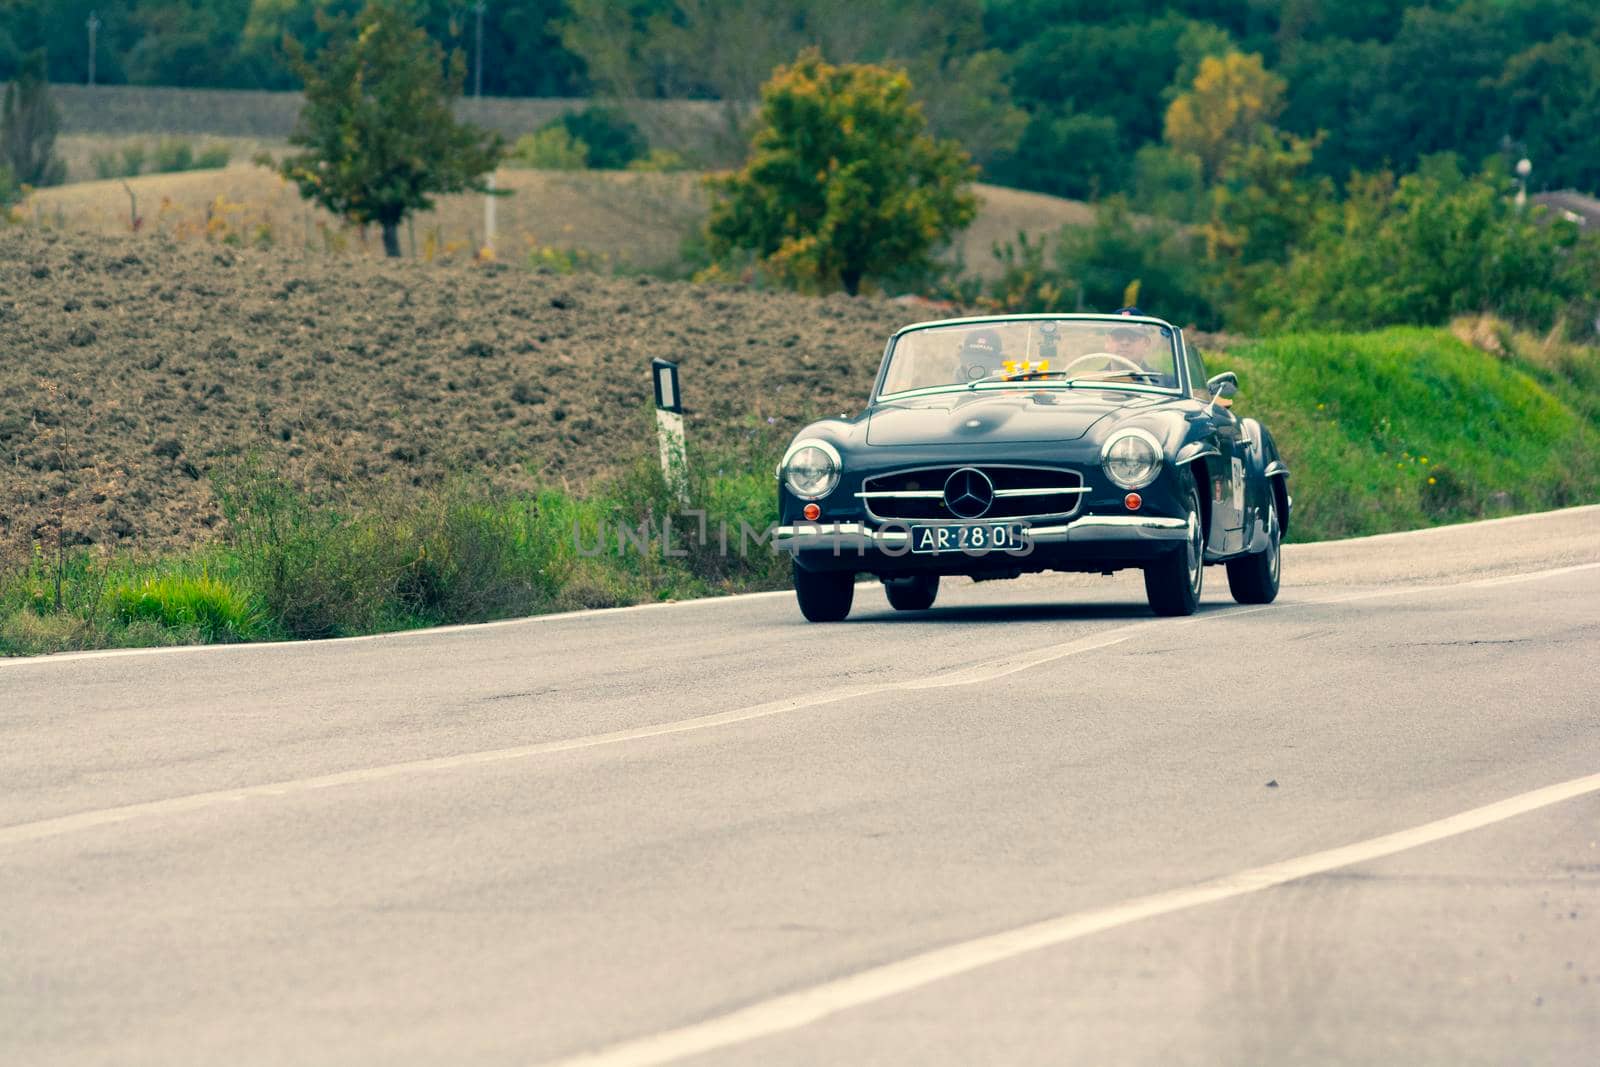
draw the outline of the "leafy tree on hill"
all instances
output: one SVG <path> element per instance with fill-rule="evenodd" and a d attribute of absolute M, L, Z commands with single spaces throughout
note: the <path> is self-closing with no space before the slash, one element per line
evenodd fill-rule
<path fill-rule="evenodd" d="M 1369 329 L 1394 324 L 1442 325 L 1458 314 L 1488 312 L 1540 329 L 1564 318 L 1587 333 L 1600 301 L 1600 239 L 1582 237 L 1579 228 L 1566 220 L 1547 218 L 1542 208 L 1517 208 L 1505 172 L 1492 170 L 1465 178 L 1451 157 L 1427 160 L 1422 170 L 1397 180 L 1387 173 L 1352 178 L 1344 203 L 1318 212 L 1316 225 L 1296 249 L 1285 271 L 1274 272 L 1258 297 L 1264 306 L 1263 326 L 1296 329 Z"/>
<path fill-rule="evenodd" d="M 1520 134 L 1522 151 L 1533 161 L 1542 182 L 1556 188 L 1600 190 L 1600 41 L 1564 35 L 1537 45 L 1512 58 L 1495 86 L 1508 112 L 1503 126 Z"/>
<path fill-rule="evenodd" d="M 707 226 L 712 252 L 723 257 L 737 249 L 753 251 L 773 272 L 814 290 L 857 293 L 864 278 L 932 268 L 931 253 L 975 217 L 976 201 L 968 186 L 975 170 L 958 144 L 930 137 L 920 107 L 913 102 L 910 78 L 903 72 L 870 65 L 829 65 L 816 50 L 807 50 L 791 66 L 778 69 L 765 87 L 750 160 L 740 172 L 711 181 L 715 201 Z"/>
<path fill-rule="evenodd" d="M 1198 156 L 1208 178 L 1218 177 L 1230 156 L 1258 138 L 1262 130 L 1270 126 L 1281 111 L 1287 83 L 1264 68 L 1261 56 L 1236 53 L 1202 59 L 1191 89 L 1177 96 L 1167 110 L 1165 120 L 1165 139 L 1176 150 Z"/>
<path fill-rule="evenodd" d="M 459 52 L 448 57 L 394 2 L 371 0 L 355 19 L 323 19 L 328 41 L 313 62 L 293 39 L 285 42 L 295 69 L 304 80 L 306 101 L 291 142 L 306 150 L 283 161 L 281 173 L 297 183 L 303 197 L 316 200 L 336 215 L 381 226 L 386 254 L 399 256 L 398 226 L 410 212 L 432 208 L 434 194 L 486 190 L 486 180 L 504 153 L 501 137 L 455 119 L 450 105 L 461 93 L 465 64 Z"/>
<path fill-rule="evenodd" d="M 64 178 L 65 166 L 54 154 L 54 144 L 60 124 L 60 116 L 45 79 L 45 56 L 37 51 L 26 60 L 16 80 L 7 86 L 0 110 L 0 164 L 8 169 L 14 182 L 32 186 L 58 185 Z"/>

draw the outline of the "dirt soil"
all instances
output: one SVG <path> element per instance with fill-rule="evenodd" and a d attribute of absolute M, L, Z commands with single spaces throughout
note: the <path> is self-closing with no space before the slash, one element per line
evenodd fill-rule
<path fill-rule="evenodd" d="M 890 330 L 929 313 L 886 301 L 802 297 L 628 278 L 533 273 L 522 267 L 294 256 L 144 235 L 116 238 L 29 228 L 0 229 L 0 549 L 11 556 L 52 535 L 58 515 L 67 541 L 151 552 L 211 539 L 222 520 L 206 473 L 230 457 L 252 451 L 305 485 L 430 484 L 459 471 L 486 473 L 508 490 L 581 483 L 651 448 L 649 360 L 654 356 L 680 360 L 691 443 L 729 448 L 781 438 L 816 415 L 860 408 Z"/>

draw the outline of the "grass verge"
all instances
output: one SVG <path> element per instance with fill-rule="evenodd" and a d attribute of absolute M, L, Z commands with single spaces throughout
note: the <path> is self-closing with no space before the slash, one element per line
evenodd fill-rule
<path fill-rule="evenodd" d="M 1600 373 L 1600 353 L 1593 349 L 1564 350 L 1562 363 L 1539 362 L 1512 346 L 1490 353 L 1444 330 L 1405 328 L 1362 334 L 1300 334 L 1235 344 L 1205 354 L 1208 373 L 1235 370 L 1241 382 L 1235 412 L 1260 419 L 1274 435 L 1289 464 L 1296 512 L 1292 540 L 1316 540 L 1381 533 L 1600 501 L 1600 421 L 1581 403 L 1584 384 Z"/>
<path fill-rule="evenodd" d="M 393 484 L 359 501 L 310 494 L 253 459 L 219 470 L 213 481 L 229 526 L 223 542 L 159 561 L 69 553 L 60 563 L 42 551 L 0 580 L 0 654 L 15 655 L 98 648 L 335 637 L 779 587 L 788 580 L 787 557 L 772 551 L 766 536 L 775 504 L 771 476 L 703 466 L 688 475 L 696 511 L 681 507 L 658 469 L 642 460 L 580 497 L 557 488 L 509 499 L 465 478 L 433 490 Z"/>

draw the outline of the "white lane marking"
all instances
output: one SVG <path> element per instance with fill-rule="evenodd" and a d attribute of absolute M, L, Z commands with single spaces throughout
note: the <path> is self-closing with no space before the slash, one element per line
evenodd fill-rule
<path fill-rule="evenodd" d="M 925 677 L 830 690 L 672 722 L 514 747 L 419 760 L 262 785 L 200 793 L 0 827 L 0 847 L 143 818 L 191 812 L 224 803 L 259 797 L 274 797 L 346 785 L 362 784 L 409 774 L 491 764 L 717 727 L 881 693 L 980 684 L 1060 659 L 1116 645 L 1146 630 L 1166 625 L 1190 625 L 1269 610 L 1282 611 L 1311 606 L 1336 605 L 1345 602 L 1533 580 L 1600 568 L 1599 562 L 1535 572 L 1448 584 L 1401 587 L 1350 594 L 1331 598 L 1245 608 L 1233 608 L 1177 620 L 1151 620 Z"/>
<path fill-rule="evenodd" d="M 792 590 L 771 591 L 698 598 L 680 601 L 656 602 L 597 609 L 584 609 L 471 624 L 460 624 L 340 638 L 288 641 L 278 641 L 105 650 L 51 654 L 29 657 L 0 657 L 0 669 L 74 662 L 82 660 L 190 653 L 215 653 L 259 650 L 315 648 L 439 635 L 653 610 L 721 604 L 793 596 Z M 857 583 L 857 589 L 876 587 L 877 583 Z"/>
<path fill-rule="evenodd" d="M 984 682 L 1062 658 L 1115 645 L 1156 624 L 1145 622 L 1011 656 L 946 674 L 835 689 L 672 722 L 508 748 L 420 760 L 330 774 L 317 777 L 194 794 L 0 827 L 0 847 L 145 818 L 187 813 L 230 802 L 287 795 L 340 786 L 368 783 L 409 774 L 491 764 L 722 726 L 803 709 L 899 690 L 919 690 Z"/>
<path fill-rule="evenodd" d="M 552 1062 L 547 1067 L 650 1067 L 796 1029 L 834 1015 L 1012 958 L 1148 919 L 1259 891 L 1450 838 L 1568 800 L 1600 792 L 1600 773 L 1531 791 L 1409 829 L 1285 861 L 1245 870 L 1185 888 L 1160 892 L 1100 908 L 1072 913 L 948 946 L 763 1001 L 711 1019 Z"/>
<path fill-rule="evenodd" d="M 81 660 L 190 653 L 214 653 L 343 645 L 352 643 L 401 640 L 412 638 L 643 611 L 742 602 L 761 599 L 792 596 L 792 590 L 771 591 L 631 605 L 612 608 L 578 610 L 472 624 L 461 624 L 350 637 L 299 641 L 266 642 L 87 651 L 26 657 L 0 657 L 0 669 L 73 662 Z M 1342 545 L 1551 518 L 1600 511 L 1598 504 L 1415 530 L 1330 541 L 1298 543 L 1287 546 L 1291 550 L 1327 545 Z M 857 591 L 876 587 L 878 582 L 857 582 Z"/>
<path fill-rule="evenodd" d="M 1600 503 L 1570 507 L 1543 512 L 1522 514 L 1487 520 L 1481 520 L 1379 534 L 1321 541 L 1296 543 L 1285 547 L 1297 549 L 1321 546 L 1342 546 L 1439 534 L 1478 528 L 1489 528 L 1537 520 L 1582 515 L 1600 511 Z"/>

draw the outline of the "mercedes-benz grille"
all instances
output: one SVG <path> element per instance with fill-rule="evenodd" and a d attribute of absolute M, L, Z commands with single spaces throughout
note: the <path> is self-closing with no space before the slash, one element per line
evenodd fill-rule
<path fill-rule="evenodd" d="M 1080 472 L 1070 469 L 972 464 L 968 465 L 946 465 L 893 472 L 866 478 L 858 494 L 870 516 L 881 521 L 957 521 L 1058 518 L 1077 512 L 1085 489 Z M 980 498 L 992 487 L 992 503 L 975 515 L 973 492 Z"/>

